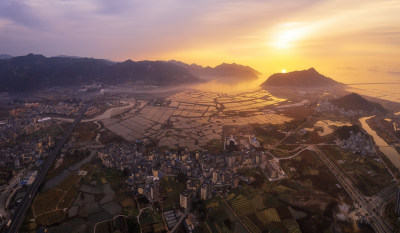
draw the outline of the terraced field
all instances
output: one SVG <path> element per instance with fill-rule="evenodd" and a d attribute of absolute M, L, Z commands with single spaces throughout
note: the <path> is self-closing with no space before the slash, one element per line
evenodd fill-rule
<path fill-rule="evenodd" d="M 275 201 L 271 201 L 271 196 L 257 191 L 253 188 L 248 186 L 233 192 L 227 198 L 228 202 L 232 208 L 239 217 L 241 221 L 250 232 L 260 233 L 263 232 L 287 232 L 296 233 L 300 230 L 298 223 L 293 219 L 289 210 L 284 203 L 278 203 Z M 290 192 L 294 190 L 282 185 L 270 187 L 280 192 Z"/>
<path fill-rule="evenodd" d="M 236 213 L 240 216 L 244 216 L 248 214 L 252 213 L 256 211 L 256 209 L 249 200 L 245 197 L 241 195 L 240 195 L 232 201 L 232 206 Z"/>
<path fill-rule="evenodd" d="M 275 208 L 270 208 L 268 209 L 256 212 L 256 214 L 257 218 L 261 221 L 263 221 L 267 220 L 269 222 L 281 222 L 281 220 Z"/>

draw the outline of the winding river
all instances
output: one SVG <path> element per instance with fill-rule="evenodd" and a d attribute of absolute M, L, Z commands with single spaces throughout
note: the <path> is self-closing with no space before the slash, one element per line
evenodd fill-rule
<path fill-rule="evenodd" d="M 358 120 L 361 122 L 362 127 L 367 133 L 373 137 L 375 143 L 378 147 L 381 152 L 389 159 L 396 168 L 400 170 L 400 154 L 392 147 L 382 138 L 368 125 L 366 121 L 375 116 L 371 116 L 369 117 L 363 117 Z"/>
<path fill-rule="evenodd" d="M 100 115 L 94 117 L 90 119 L 84 119 L 80 121 L 82 122 L 87 122 L 103 120 L 108 119 L 112 117 L 123 113 L 127 111 L 134 106 L 135 106 L 136 102 L 137 101 L 122 101 L 121 99 L 121 103 L 129 104 L 130 105 L 120 107 L 116 107 L 107 109 L 105 112 Z M 59 120 L 67 122 L 73 122 L 74 120 L 75 119 L 59 117 L 54 117 L 53 119 Z"/>

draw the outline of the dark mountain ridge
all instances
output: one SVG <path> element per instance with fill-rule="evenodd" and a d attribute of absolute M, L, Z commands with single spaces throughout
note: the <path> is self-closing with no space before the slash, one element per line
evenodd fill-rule
<path fill-rule="evenodd" d="M 38 90 L 44 88 L 60 86 L 70 86 L 99 83 L 115 85 L 130 82 L 143 81 L 146 85 L 167 86 L 182 84 L 189 84 L 201 82 L 202 80 L 192 74 L 184 68 L 175 64 L 168 63 L 160 61 L 140 61 L 136 62 L 129 60 L 122 62 L 111 62 L 107 60 L 90 58 L 64 57 L 52 57 L 48 58 L 42 55 L 28 54 L 29 55 L 0 60 L 0 91 L 17 92 Z"/>
<path fill-rule="evenodd" d="M 270 76 L 266 81 L 261 84 L 261 87 L 291 87 L 310 88 L 323 87 L 327 87 L 335 85 L 344 85 L 340 83 L 317 72 L 314 68 L 307 69 L 309 70 L 296 71 L 285 73 L 276 73 Z"/>

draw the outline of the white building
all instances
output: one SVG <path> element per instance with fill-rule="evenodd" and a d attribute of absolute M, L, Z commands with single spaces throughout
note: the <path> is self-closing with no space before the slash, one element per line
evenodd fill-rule
<path fill-rule="evenodd" d="M 180 194 L 180 205 L 181 207 L 186 209 L 188 206 L 188 195 L 187 193 L 184 193 Z"/>
<path fill-rule="evenodd" d="M 208 198 L 208 190 L 207 186 L 203 186 L 202 188 L 201 186 L 200 198 L 203 200 L 207 200 Z"/>

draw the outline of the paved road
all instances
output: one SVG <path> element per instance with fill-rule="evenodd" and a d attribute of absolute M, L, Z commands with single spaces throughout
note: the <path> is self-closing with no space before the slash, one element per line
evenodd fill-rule
<path fill-rule="evenodd" d="M 28 169 L 24 169 L 20 171 L 19 171 L 17 175 L 16 175 L 10 180 L 8 185 L 7 187 L 0 196 L 0 216 L 2 216 L 5 218 L 9 217 L 8 216 L 8 214 L 6 210 L 8 206 L 10 198 L 11 198 L 13 192 L 14 192 L 19 189 L 17 188 L 18 184 L 23 177 L 24 177 L 27 170 Z"/>
<path fill-rule="evenodd" d="M 138 224 L 140 225 L 140 232 L 142 233 L 142 231 L 143 233 L 142 228 L 140 224 L 140 215 L 141 215 L 143 210 L 149 209 L 149 208 L 153 210 L 152 206 L 151 205 L 140 209 L 139 210 L 139 214 L 136 216 Z M 140 207 L 139 204 L 138 207 Z"/>
<path fill-rule="evenodd" d="M 17 233 L 24 220 L 26 212 L 31 203 L 35 196 L 47 172 L 55 160 L 57 155 L 65 143 L 77 124 L 79 123 L 87 109 L 91 104 L 87 104 L 87 105 L 83 107 L 76 117 L 75 120 L 68 130 L 65 132 L 61 140 L 57 144 L 55 148 L 52 151 L 47 158 L 34 182 L 29 188 L 26 194 L 17 208 L 11 219 L 12 220 L 11 225 L 4 231 L 7 233 Z"/>
<path fill-rule="evenodd" d="M 117 218 L 122 217 L 128 219 L 126 218 L 130 218 L 128 216 L 124 215 L 117 215 L 113 217 L 113 218 L 105 220 L 98 222 L 95 223 L 94 228 L 94 233 L 96 233 L 96 231 L 97 225 L 102 223 L 114 220 Z"/>

